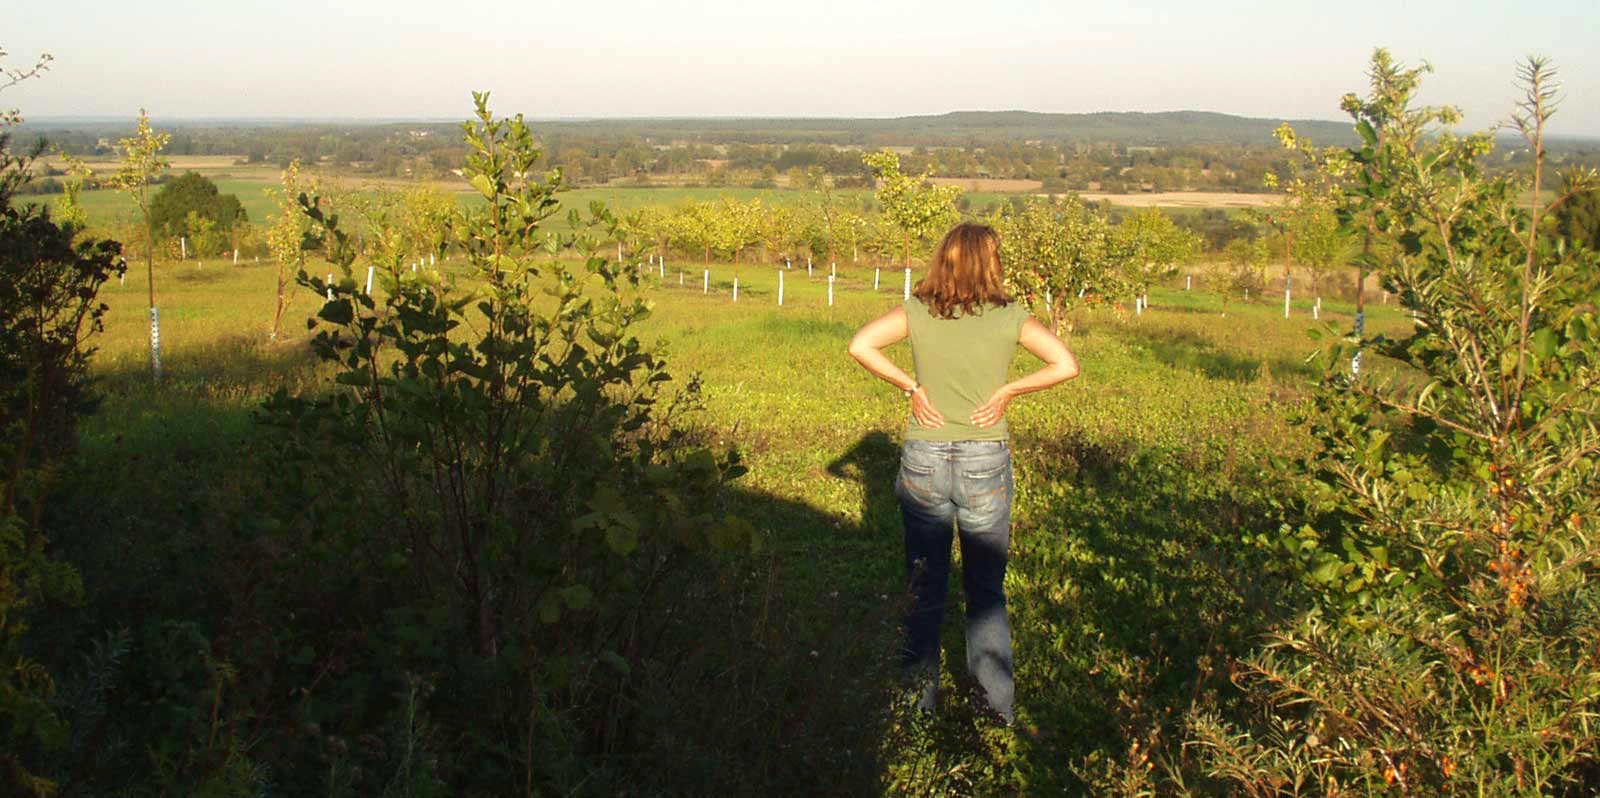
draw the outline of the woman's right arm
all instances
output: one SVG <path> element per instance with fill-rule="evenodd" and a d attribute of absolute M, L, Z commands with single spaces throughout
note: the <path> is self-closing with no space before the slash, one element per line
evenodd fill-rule
<path fill-rule="evenodd" d="M 1062 340 L 1040 322 L 1030 316 L 1024 323 L 1019 334 L 1019 344 L 1045 363 L 1043 367 L 1024 377 L 1002 386 L 982 405 L 975 409 L 971 417 L 971 422 L 980 427 L 992 426 L 1003 418 L 1007 406 L 1012 399 L 1020 395 L 1043 390 L 1078 376 L 1079 367 L 1076 359 Z"/>

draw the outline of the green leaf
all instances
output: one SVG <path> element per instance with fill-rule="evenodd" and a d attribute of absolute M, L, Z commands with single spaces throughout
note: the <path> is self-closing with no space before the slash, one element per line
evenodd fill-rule
<path fill-rule="evenodd" d="M 1541 359 L 1547 359 L 1553 356 L 1559 348 L 1559 338 L 1553 328 L 1545 327 L 1535 332 L 1530 343 L 1530 350 Z"/>
<path fill-rule="evenodd" d="M 347 298 L 340 298 L 325 303 L 318 312 L 317 317 L 328 322 L 341 325 L 350 323 L 354 317 L 353 307 Z"/>
<path fill-rule="evenodd" d="M 613 668 L 619 673 L 623 675 L 628 675 L 631 671 L 631 667 L 625 659 L 614 651 L 608 649 L 600 653 L 598 659 Z"/>
<path fill-rule="evenodd" d="M 586 585 L 578 584 L 564 587 L 559 591 L 562 601 L 571 610 L 582 610 L 588 607 L 592 601 L 593 595 L 591 591 Z"/>
<path fill-rule="evenodd" d="M 1344 563 L 1337 559 L 1331 558 L 1325 560 L 1310 573 L 1310 577 L 1317 582 L 1326 584 L 1337 578 Z"/>
<path fill-rule="evenodd" d="M 554 624 L 559 620 L 562 612 L 560 604 L 555 594 L 551 593 L 546 593 L 541 600 L 538 612 L 540 621 L 546 624 Z"/>
<path fill-rule="evenodd" d="M 471 178 L 470 183 L 487 199 L 492 199 L 495 195 L 495 189 L 491 181 L 487 175 L 481 174 L 477 174 Z"/>
<path fill-rule="evenodd" d="M 610 525 L 605 532 L 606 545 L 614 552 L 620 556 L 628 556 L 636 550 L 638 545 L 638 535 L 636 530 L 623 525 Z"/>

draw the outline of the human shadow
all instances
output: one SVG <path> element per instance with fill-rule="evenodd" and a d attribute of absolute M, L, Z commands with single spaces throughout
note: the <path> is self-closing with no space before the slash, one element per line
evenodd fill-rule
<path fill-rule="evenodd" d="M 826 470 L 830 475 L 861 484 L 863 492 L 861 515 L 863 529 L 887 530 L 893 540 L 899 540 L 900 519 L 897 500 L 894 494 L 894 483 L 898 467 L 900 449 L 887 433 L 880 430 L 867 434 L 827 465 Z"/>

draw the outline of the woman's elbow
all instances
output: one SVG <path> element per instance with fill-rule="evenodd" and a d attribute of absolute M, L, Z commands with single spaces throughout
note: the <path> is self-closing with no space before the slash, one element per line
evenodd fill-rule
<path fill-rule="evenodd" d="M 853 338 L 847 347 L 847 351 L 850 356 L 859 362 L 863 362 L 871 347 L 857 338 Z"/>

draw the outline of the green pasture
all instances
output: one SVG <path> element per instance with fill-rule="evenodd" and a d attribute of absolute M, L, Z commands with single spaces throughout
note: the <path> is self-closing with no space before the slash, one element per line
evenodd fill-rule
<path fill-rule="evenodd" d="M 1083 764 L 1120 757 L 1133 734 L 1134 713 L 1178 707 L 1206 676 L 1205 657 L 1246 645 L 1285 600 L 1261 577 L 1240 537 L 1275 525 L 1272 506 L 1283 478 L 1271 462 L 1309 445 L 1287 418 L 1317 372 L 1304 361 L 1316 346 L 1311 331 L 1348 328 L 1353 307 L 1329 300 L 1318 323 L 1303 300 L 1284 321 L 1281 299 L 1223 306 L 1213 294 L 1183 290 L 1180 278 L 1152 291 L 1144 315 L 1106 307 L 1081 313 L 1067 342 L 1081 361 L 1082 377 L 1053 391 L 1021 398 L 1011 408 L 1017 487 L 1009 585 L 1017 653 L 1019 715 L 1037 733 L 1017 736 L 983 720 L 962 696 L 959 608 L 946 626 L 948 710 L 933 720 L 909 718 L 894 702 L 848 707 L 849 715 L 813 720 L 772 756 L 835 755 L 875 763 L 875 784 L 890 792 L 1043 795 L 1084 789 Z M 868 376 L 844 351 L 855 328 L 900 301 L 903 273 L 885 269 L 881 290 L 873 292 L 871 269 L 841 269 L 830 307 L 825 272 L 784 271 L 784 305 L 777 305 L 778 266 L 713 264 L 707 290 L 700 263 L 672 263 L 643 277 L 638 289 L 655 307 L 640 332 L 663 351 L 679 383 L 700 376 L 705 407 L 691 418 L 711 442 L 740 450 L 751 470 L 729 494 L 730 507 L 756 524 L 768 544 L 759 562 L 782 602 L 762 612 L 803 663 L 772 690 L 800 703 L 876 695 L 894 644 L 896 602 L 904 587 L 899 520 L 891 490 L 907 408 L 898 391 Z M 308 353 L 306 324 L 320 297 L 296 287 L 282 342 L 268 343 L 275 266 L 267 263 L 232 266 L 166 262 L 155 269 L 166 380 L 150 380 L 145 275 L 140 264 L 101 292 L 109 307 L 93 367 L 106 401 L 86 425 L 83 452 L 87 473 L 124 474 L 114 482 L 86 479 L 80 489 L 98 517 L 135 519 L 145 535 L 185 523 L 196 498 L 259 481 L 225 476 L 251 466 L 231 456 L 254 431 L 251 412 L 273 390 L 326 391 Z M 138 571 L 110 550 L 80 559 L 88 584 L 111 591 Z M 1404 329 L 1405 318 L 1381 305 L 1370 312 L 1373 329 Z M 1033 367 L 1029 355 L 1018 353 L 1014 373 Z M 909 350 L 901 344 L 890 355 L 909 366 Z"/>

